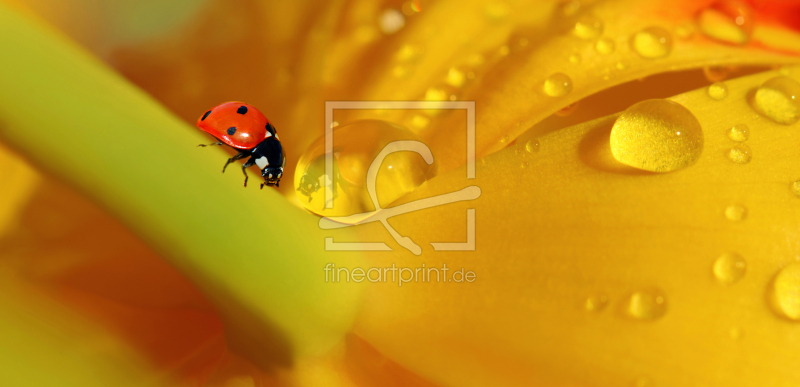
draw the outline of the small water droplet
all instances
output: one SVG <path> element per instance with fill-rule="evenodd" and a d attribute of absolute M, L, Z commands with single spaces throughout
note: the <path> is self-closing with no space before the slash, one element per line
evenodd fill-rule
<path fill-rule="evenodd" d="M 721 82 L 716 82 L 709 86 L 707 90 L 708 95 L 713 99 L 717 100 L 721 100 L 727 97 L 728 93 L 728 86 Z"/>
<path fill-rule="evenodd" d="M 507 134 L 500 139 L 501 144 L 502 143 L 505 144 L 509 142 L 510 138 Z"/>
<path fill-rule="evenodd" d="M 800 197 L 800 180 L 798 180 L 792 183 L 792 191 L 796 196 Z"/>
<path fill-rule="evenodd" d="M 615 49 L 615 45 L 614 41 L 608 38 L 601 38 L 596 41 L 595 47 L 596 51 L 601 54 L 606 55 L 613 53 Z"/>
<path fill-rule="evenodd" d="M 575 102 L 563 108 L 562 108 L 554 113 L 558 116 L 562 117 L 567 116 L 571 114 L 577 109 L 578 103 L 579 102 Z"/>
<path fill-rule="evenodd" d="M 749 127 L 743 124 L 739 124 L 734 126 L 728 130 L 728 137 L 732 140 L 738 142 L 746 142 L 749 138 Z"/>
<path fill-rule="evenodd" d="M 582 39 L 594 39 L 598 37 L 602 34 L 603 29 L 603 25 L 602 21 L 598 18 L 594 16 L 590 15 L 585 15 L 578 20 L 575 25 L 573 30 L 573 34 L 578 37 Z"/>
<path fill-rule="evenodd" d="M 747 209 L 743 205 L 737 204 L 733 204 L 728 206 L 725 210 L 725 216 L 728 220 L 733 221 L 741 221 L 747 218 Z"/>
<path fill-rule="evenodd" d="M 713 273 L 718 282 L 725 285 L 730 285 L 740 280 L 745 275 L 746 269 L 746 262 L 740 255 L 733 253 L 726 253 L 718 257 L 713 266 Z"/>
<path fill-rule="evenodd" d="M 728 78 L 734 69 L 730 66 L 707 66 L 702 69 L 707 80 L 711 82 L 719 82 L 724 80 Z"/>
<path fill-rule="evenodd" d="M 634 292 L 629 298 L 626 311 L 629 316 L 639 320 L 655 320 L 661 318 L 666 312 L 666 297 L 663 292 L 658 289 L 648 289 Z"/>
<path fill-rule="evenodd" d="M 746 164 L 750 162 L 752 158 L 752 152 L 749 146 L 745 144 L 738 144 L 732 147 L 728 154 L 729 159 L 734 162 L 740 164 Z"/>
<path fill-rule="evenodd" d="M 754 101 L 756 111 L 762 114 L 780 124 L 789 125 L 797 122 L 800 118 L 800 82 L 788 77 L 782 76 L 778 76 L 767 81 L 759 87 L 755 94 Z"/>
<path fill-rule="evenodd" d="M 531 153 L 535 153 L 539 151 L 540 145 L 540 144 L 538 140 L 530 140 L 525 143 L 525 148 L 526 152 Z"/>
<path fill-rule="evenodd" d="M 602 294 L 594 294 L 586 298 L 584 302 L 584 307 L 586 311 L 591 312 L 598 313 L 604 310 L 608 304 L 609 300 L 607 296 Z"/>
<path fill-rule="evenodd" d="M 749 5 L 742 1 L 734 0 L 723 0 L 714 3 L 699 13 L 697 21 L 701 31 L 707 36 L 713 39 L 734 44 L 744 44 L 748 42 L 752 34 L 753 26 L 753 12 Z"/>
<path fill-rule="evenodd" d="M 522 167 L 523 169 L 528 167 L 529 166 L 529 162 L 527 161 L 523 161 L 520 165 L 521 169 Z"/>
<path fill-rule="evenodd" d="M 660 27 L 648 27 L 634 35 L 631 39 L 631 45 L 634 51 L 644 58 L 651 59 L 662 58 L 668 56 L 672 48 L 672 38 L 669 32 Z"/>
<path fill-rule="evenodd" d="M 545 81 L 543 85 L 543 90 L 546 95 L 553 97 L 558 97 L 566 95 L 572 91 L 572 80 L 566 75 L 562 73 L 556 73 L 549 76 Z"/>
<path fill-rule="evenodd" d="M 582 59 L 581 55 L 577 53 L 573 53 L 569 58 L 570 63 L 574 64 L 578 64 L 581 63 Z"/>
<path fill-rule="evenodd" d="M 769 298 L 771 306 L 774 312 L 780 316 L 796 321 L 800 320 L 800 262 L 792 262 L 781 269 L 774 278 L 771 284 Z"/>
<path fill-rule="evenodd" d="M 399 11 L 395 9 L 385 9 L 381 14 L 379 20 L 379 25 L 382 32 L 388 35 L 394 34 L 402 28 L 405 24 L 405 18 L 403 14 Z"/>
<path fill-rule="evenodd" d="M 744 334 L 744 333 L 741 328 L 736 327 L 732 327 L 731 329 L 730 327 L 729 334 L 730 338 L 737 341 L 743 338 Z"/>
<path fill-rule="evenodd" d="M 461 87 L 465 84 L 466 80 L 466 75 L 463 70 L 456 67 L 451 67 L 448 71 L 447 75 L 445 77 L 445 82 L 450 85 L 457 88 Z"/>
<path fill-rule="evenodd" d="M 611 132 L 610 144 L 613 156 L 622 163 L 640 169 L 655 172 L 670 172 L 692 165 L 698 160 L 702 152 L 704 139 L 702 129 L 696 117 L 687 109 L 681 105 L 667 100 L 646 100 L 633 105 L 620 115 L 615 122 Z"/>

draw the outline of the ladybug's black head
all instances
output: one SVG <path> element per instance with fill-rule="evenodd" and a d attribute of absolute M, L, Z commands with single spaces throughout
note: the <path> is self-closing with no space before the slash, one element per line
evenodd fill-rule
<path fill-rule="evenodd" d="M 318 179 L 313 178 L 307 174 L 304 174 L 301 178 L 297 191 L 299 191 L 304 195 L 309 196 L 309 203 L 311 200 L 311 194 L 318 191 L 320 188 L 320 184 Z"/>

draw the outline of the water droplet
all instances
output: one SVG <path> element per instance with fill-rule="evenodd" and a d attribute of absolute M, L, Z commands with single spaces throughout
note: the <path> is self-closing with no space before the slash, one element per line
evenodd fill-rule
<path fill-rule="evenodd" d="M 728 133 L 728 137 L 732 140 L 738 142 L 746 142 L 749 138 L 749 129 L 747 125 L 742 124 L 738 124 L 729 129 Z"/>
<path fill-rule="evenodd" d="M 745 275 L 746 269 L 746 262 L 740 255 L 733 253 L 724 253 L 715 262 L 713 266 L 713 273 L 718 282 L 725 285 L 730 285 L 740 280 Z"/>
<path fill-rule="evenodd" d="M 643 320 L 656 320 L 664 315 L 666 311 L 666 297 L 663 292 L 658 289 L 648 289 L 634 292 L 629 298 L 626 311 L 628 315 L 636 319 Z"/>
<path fill-rule="evenodd" d="M 744 44 L 748 42 L 752 34 L 753 26 L 753 12 L 749 5 L 742 1 L 732 0 L 724 0 L 715 2 L 710 6 L 699 13 L 697 21 L 701 31 L 707 36 L 714 39 L 728 43 L 737 44 Z"/>
<path fill-rule="evenodd" d="M 460 88 L 465 84 L 466 80 L 466 75 L 464 71 L 460 69 L 455 67 L 451 67 L 448 71 L 448 73 L 445 78 L 445 82 L 450 85 L 454 87 Z"/>
<path fill-rule="evenodd" d="M 698 160 L 702 152 L 704 139 L 700 124 L 693 114 L 683 106 L 669 100 L 646 100 L 633 105 L 618 117 L 612 129 L 610 143 L 613 156 L 622 163 L 640 169 L 655 172 L 670 172 L 692 165 Z"/>
<path fill-rule="evenodd" d="M 500 141 L 503 145 L 504 144 L 508 143 L 510 139 L 510 138 L 507 134 L 500 139 Z"/>
<path fill-rule="evenodd" d="M 755 94 L 754 101 L 755 109 L 760 113 L 780 124 L 789 125 L 797 122 L 800 117 L 800 83 L 791 78 L 783 76 L 778 76 L 767 81 L 759 87 Z"/>
<path fill-rule="evenodd" d="M 774 312 L 779 315 L 795 321 L 800 320 L 800 262 L 792 262 L 780 270 L 772 281 L 769 296 L 770 304 Z"/>
<path fill-rule="evenodd" d="M 631 39 L 631 45 L 634 51 L 644 58 L 651 59 L 662 58 L 668 56 L 672 48 L 672 38 L 669 32 L 662 28 L 658 27 L 648 27 L 634 35 Z"/>
<path fill-rule="evenodd" d="M 579 102 L 575 102 L 563 108 L 562 108 L 554 113 L 558 116 L 562 117 L 567 116 L 571 114 L 577 109 L 578 103 Z"/>
<path fill-rule="evenodd" d="M 520 165 L 521 169 L 522 167 L 523 169 L 528 167 L 529 166 L 529 162 L 527 161 L 523 161 Z"/>
<path fill-rule="evenodd" d="M 799 197 L 800 197 L 800 180 L 798 180 L 792 183 L 792 190 L 795 195 Z"/>
<path fill-rule="evenodd" d="M 584 306 L 585 310 L 591 312 L 598 313 L 604 310 L 608 304 L 609 300 L 608 297 L 602 294 L 595 294 L 586 298 L 584 302 Z"/>
<path fill-rule="evenodd" d="M 598 37 L 602 34 L 603 29 L 603 25 L 602 21 L 598 18 L 594 16 L 589 15 L 585 15 L 578 20 L 575 25 L 573 30 L 573 34 L 578 37 L 582 39 L 594 39 Z"/>
<path fill-rule="evenodd" d="M 573 53 L 569 58 L 570 63 L 574 64 L 578 64 L 581 63 L 582 59 L 581 55 L 577 53 Z"/>
<path fill-rule="evenodd" d="M 530 140 L 525 143 L 525 148 L 526 152 L 531 153 L 535 153 L 539 151 L 540 145 L 540 144 L 538 140 Z"/>
<path fill-rule="evenodd" d="M 738 144 L 732 147 L 728 154 L 729 159 L 734 162 L 740 164 L 746 164 L 750 162 L 752 158 L 752 152 L 749 146 L 745 144 Z"/>
<path fill-rule="evenodd" d="M 572 80 L 566 75 L 562 73 L 556 73 L 549 76 L 545 81 L 543 86 L 543 90 L 546 95 L 553 97 L 558 97 L 566 95 L 572 91 Z"/>
<path fill-rule="evenodd" d="M 417 135 L 402 127 L 388 122 L 377 120 L 363 120 L 337 126 L 333 131 L 334 142 L 333 155 L 333 176 L 326 176 L 325 171 L 325 136 L 316 139 L 299 159 L 294 180 L 294 184 L 299 201 L 309 211 L 326 216 L 343 216 L 375 210 L 367 191 L 367 173 L 371 164 L 387 144 L 400 140 L 422 141 Z M 380 206 L 385 207 L 398 198 L 413 190 L 436 174 L 437 165 L 435 161 L 430 165 L 416 152 L 393 152 L 385 158 L 378 171 L 375 187 Z M 332 203 L 333 208 L 326 208 L 326 199 Z"/>
<path fill-rule="evenodd" d="M 733 221 L 740 221 L 744 220 L 747 216 L 747 209 L 742 205 L 738 204 L 734 204 L 728 206 L 725 210 L 725 215 L 728 220 Z"/>
<path fill-rule="evenodd" d="M 720 82 L 716 82 L 709 86 L 707 90 L 708 95 L 713 99 L 717 100 L 721 100 L 727 97 L 728 93 L 728 87 L 724 83 Z"/>
<path fill-rule="evenodd" d="M 718 82 L 727 79 L 734 70 L 731 66 L 707 66 L 702 69 L 707 80 L 711 82 Z"/>
<path fill-rule="evenodd" d="M 405 18 L 403 14 L 399 11 L 395 9 L 385 9 L 381 14 L 379 20 L 379 25 L 382 32 L 388 35 L 394 34 L 402 28 L 405 24 Z"/>
<path fill-rule="evenodd" d="M 743 338 L 744 334 L 744 333 L 741 328 L 736 327 L 732 327 L 729 331 L 729 335 L 731 339 L 735 340 L 739 340 Z"/>
<path fill-rule="evenodd" d="M 602 54 L 607 55 L 613 53 L 615 49 L 615 45 L 614 41 L 608 38 L 601 38 L 596 41 L 595 47 L 596 51 Z"/>

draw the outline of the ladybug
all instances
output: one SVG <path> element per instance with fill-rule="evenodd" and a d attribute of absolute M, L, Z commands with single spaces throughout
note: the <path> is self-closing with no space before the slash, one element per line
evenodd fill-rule
<path fill-rule="evenodd" d="M 221 104 L 204 113 L 197 121 L 197 127 L 217 138 L 219 142 L 197 145 L 202 147 L 226 144 L 236 149 L 239 153 L 228 159 L 223 168 L 223 174 L 230 163 L 245 158 L 251 158 L 241 166 L 245 177 L 244 184 L 246 188 L 248 179 L 246 168 L 256 165 L 262 170 L 262 176 L 266 182 L 260 186 L 279 186 L 286 160 L 277 132 L 265 116 L 257 108 L 242 102 L 233 101 Z"/>

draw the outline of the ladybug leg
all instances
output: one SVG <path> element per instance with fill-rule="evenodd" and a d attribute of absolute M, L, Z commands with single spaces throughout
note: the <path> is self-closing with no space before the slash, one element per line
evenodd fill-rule
<path fill-rule="evenodd" d="M 197 147 L 217 146 L 220 146 L 224 144 L 221 142 L 214 142 L 216 143 L 206 144 L 198 144 Z"/>
<path fill-rule="evenodd" d="M 228 159 L 222 170 L 223 174 L 229 164 L 234 162 L 245 157 L 249 155 L 249 153 L 245 153 L 241 152 Z"/>
<path fill-rule="evenodd" d="M 248 177 L 246 170 L 247 168 L 252 166 L 255 165 L 255 162 L 252 158 L 242 165 L 242 174 L 243 172 L 245 178 L 244 183 L 244 187 L 248 186 L 247 185 Z"/>

